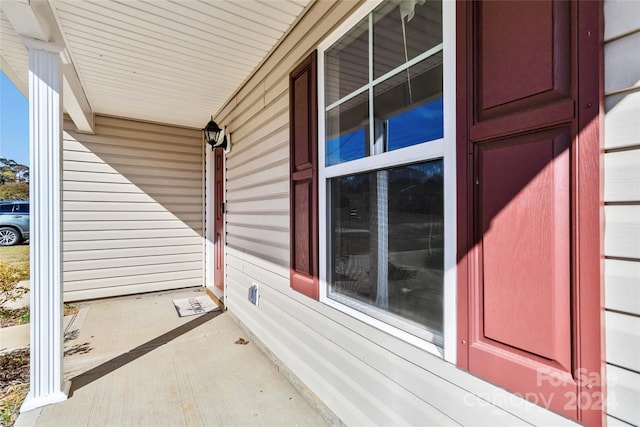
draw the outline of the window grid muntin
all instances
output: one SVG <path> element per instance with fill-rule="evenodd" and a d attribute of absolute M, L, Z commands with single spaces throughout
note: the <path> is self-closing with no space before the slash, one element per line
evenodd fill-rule
<path fill-rule="evenodd" d="M 374 102 L 375 96 L 375 88 L 378 84 L 394 77 L 400 73 L 406 72 L 412 66 L 443 51 L 443 42 L 414 58 L 389 71 L 374 81 L 373 33 L 373 16 L 375 8 L 367 14 L 368 30 L 368 84 L 345 96 L 324 109 L 324 120 L 327 121 L 327 114 L 333 109 L 367 90 L 368 94 L 369 128 L 368 140 L 369 148 L 369 155 L 353 160 L 347 160 L 325 167 L 329 169 L 344 164 L 348 164 L 361 160 L 360 164 L 363 168 L 362 172 L 370 172 L 387 169 L 374 167 L 369 160 L 387 153 L 376 138 L 375 125 L 376 127 Z M 402 320 L 394 314 L 376 308 L 375 310 L 367 310 L 370 314 L 382 320 L 406 329 L 403 322 L 414 323 L 407 319 Z M 423 161 L 434 160 L 440 158 L 444 159 L 443 150 L 438 150 L 439 152 L 425 158 L 424 154 L 412 159 L 408 162 L 388 165 L 388 167 L 399 166 L 405 166 L 418 160 Z M 428 340 L 434 343 L 438 341 L 441 347 L 444 338 L 438 333 L 430 335 Z M 351 298 L 344 296 L 343 303 L 354 308 L 365 306 L 365 303 L 350 304 Z M 332 195 L 331 182 L 326 182 L 328 205 Z M 331 286 L 327 283 L 328 289 L 327 296 L 334 300 L 338 293 L 331 291 Z M 352 175 L 351 168 L 345 168 L 342 175 L 337 175 L 333 177 Z M 414 145 L 429 145 L 435 141 L 439 141 L 445 138 L 441 138 Z M 333 244 L 327 244 L 327 251 L 329 257 Z M 323 156 L 323 161 L 327 164 L 326 151 Z M 414 330 L 420 337 L 425 338 L 423 334 L 418 331 Z M 332 238 L 327 234 L 328 242 L 333 242 Z M 331 218 L 332 206 L 327 214 Z M 326 94 L 322 94 L 322 99 L 327 100 Z M 393 151 L 401 151 L 409 147 L 405 147 Z M 323 135 L 323 140 L 326 141 L 327 135 Z M 326 49 L 332 49 L 333 44 Z M 383 279 L 388 282 L 388 276 Z M 341 38 L 334 43 L 340 42 Z M 433 338 L 439 336 L 438 340 Z M 378 215 L 382 214 L 378 210 Z"/>
<path fill-rule="evenodd" d="M 389 71 L 376 79 L 373 79 L 372 72 L 370 69 L 369 82 L 361 87 L 348 94 L 336 101 L 325 107 L 325 113 L 336 106 L 341 104 L 347 101 L 365 91 L 370 90 L 376 85 L 415 65 L 423 60 L 435 55 L 443 51 L 444 43 L 441 43 L 426 51 L 405 63 Z M 369 54 L 369 62 L 373 63 L 372 51 Z"/>
<path fill-rule="evenodd" d="M 456 177 L 455 122 L 456 86 L 455 82 L 456 68 L 455 57 L 456 35 L 456 6 L 454 2 L 442 1 L 442 43 L 405 64 L 408 67 L 432 54 L 443 51 L 443 93 L 444 135 L 442 139 L 430 141 L 374 156 L 367 157 L 327 167 L 325 163 L 325 138 L 324 117 L 326 113 L 324 96 L 319 97 L 318 121 L 319 151 L 319 180 L 320 212 L 327 212 L 330 197 L 328 193 L 327 183 L 330 178 L 355 173 L 440 158 L 444 158 L 445 230 L 445 256 L 444 299 L 444 341 L 443 346 L 436 345 L 428 338 L 421 337 L 419 333 L 414 333 L 408 328 L 399 328 L 327 297 L 327 260 L 330 255 L 330 248 L 327 243 L 328 231 L 327 215 L 320 215 L 320 235 L 325 237 L 320 239 L 320 301 L 326 305 L 346 314 L 351 317 L 435 355 L 439 356 L 452 363 L 456 363 L 456 333 L 457 329 L 456 306 L 456 211 Z M 385 0 L 378 0 L 365 3 L 340 25 L 318 45 L 319 73 L 318 88 L 320 95 L 325 93 L 325 72 L 324 53 Z M 398 71 L 394 69 L 377 79 L 375 83 Z M 358 94 L 368 90 L 368 86 L 358 89 Z M 334 104 L 347 100 L 343 98 Z"/>
<path fill-rule="evenodd" d="M 413 66 L 443 51 L 444 43 L 441 43 L 413 58 L 407 62 L 393 69 L 376 79 L 373 78 L 373 15 L 373 10 L 368 13 L 368 78 L 369 82 L 365 85 L 346 95 L 337 101 L 324 108 L 324 115 L 323 120 L 326 120 L 326 115 L 333 109 L 367 91 L 368 92 L 369 112 L 368 138 L 369 152 L 363 158 L 368 158 L 383 154 L 387 152 L 384 147 L 380 148 L 375 146 L 375 120 L 371 120 L 375 115 L 375 108 L 374 104 L 375 94 L 375 86 L 393 77 L 399 73 L 404 72 Z M 346 160 L 336 164 L 341 164 L 348 163 L 362 159 Z M 336 43 L 341 39 L 337 39 L 332 45 L 327 47 L 323 53 L 330 49 Z M 326 152 L 322 157 L 323 164 L 326 164 Z M 425 143 L 432 143 L 438 140 L 430 140 Z M 325 93 L 320 97 L 326 101 Z M 326 140 L 326 135 L 322 134 L 323 140 Z M 327 167 L 333 167 L 335 164 Z"/>
<path fill-rule="evenodd" d="M 386 169 L 395 166 L 400 166 L 414 163 L 417 161 L 426 161 L 440 158 L 444 158 L 445 154 L 444 146 L 445 138 L 441 138 L 395 150 L 386 152 L 373 156 L 365 157 L 358 159 L 323 167 L 324 172 L 323 176 L 328 179 L 331 178 L 374 170 Z"/>
<path fill-rule="evenodd" d="M 378 154 L 375 144 L 375 125 L 374 106 L 373 104 L 374 100 L 371 82 L 373 78 L 373 11 L 368 16 L 368 82 L 367 87 L 369 102 L 369 145 L 369 151 L 370 155 L 374 155 Z"/>

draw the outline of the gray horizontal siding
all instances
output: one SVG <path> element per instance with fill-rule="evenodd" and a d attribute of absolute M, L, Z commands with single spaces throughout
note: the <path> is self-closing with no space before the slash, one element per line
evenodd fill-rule
<path fill-rule="evenodd" d="M 66 121 L 63 142 L 63 270 L 65 301 L 102 297 L 202 285 L 203 257 L 202 147 L 200 131 L 108 117 L 98 116 L 96 120 L 96 132 L 92 135 L 75 133 L 72 123 Z"/>
<path fill-rule="evenodd" d="M 609 425 L 640 425 L 640 56 L 637 51 L 640 46 L 640 2 L 613 0 L 606 0 L 604 5 L 605 17 L 605 102 L 606 106 L 605 125 L 604 186 L 605 218 L 605 303 L 606 311 L 605 324 L 608 398 L 607 402 L 608 420 Z"/>

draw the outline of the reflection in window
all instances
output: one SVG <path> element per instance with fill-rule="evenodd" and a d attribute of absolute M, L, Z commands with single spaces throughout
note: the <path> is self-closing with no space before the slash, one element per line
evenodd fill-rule
<path fill-rule="evenodd" d="M 325 137 L 326 143 L 326 152 L 325 159 L 327 166 L 364 157 L 369 154 L 368 132 L 369 120 L 369 109 L 368 94 L 365 92 L 333 108 L 326 113 L 326 133 Z"/>
<path fill-rule="evenodd" d="M 439 346 L 443 346 L 444 253 L 443 174 L 444 159 L 439 147 L 444 146 L 443 73 L 442 0 L 391 0 L 379 3 L 370 13 L 323 51 L 324 93 L 324 149 L 326 181 L 327 228 L 326 268 L 327 297 L 339 305 L 345 306 Z M 392 156 L 388 152 L 429 143 L 434 150 L 416 149 Z"/>
<path fill-rule="evenodd" d="M 363 303 L 381 311 L 387 312 L 425 327 L 437 335 L 442 336 L 443 320 L 442 300 L 443 296 L 444 243 L 443 192 L 443 160 L 435 160 L 424 163 L 334 178 L 330 181 L 331 195 L 331 256 L 329 297 L 349 305 Z"/>
<path fill-rule="evenodd" d="M 426 59 L 411 67 L 401 71 L 375 86 L 374 91 L 374 113 L 377 122 L 384 122 L 387 128 L 376 126 L 376 140 L 385 140 L 384 151 L 389 151 L 441 138 L 444 134 L 443 124 L 442 81 L 442 52 Z"/>
<path fill-rule="evenodd" d="M 390 71 L 416 57 L 422 53 L 442 43 L 442 1 L 424 0 L 406 0 L 398 2 L 393 1 L 381 4 L 373 13 L 374 80 Z"/>
<path fill-rule="evenodd" d="M 362 87 L 368 82 L 368 20 L 365 18 L 344 36 L 330 49 L 325 52 L 325 65 L 326 84 L 325 100 L 327 106 Z"/>
<path fill-rule="evenodd" d="M 329 166 L 337 164 L 346 161 L 354 160 L 360 158 L 365 157 L 367 144 L 366 137 L 366 133 L 364 129 L 361 129 L 354 132 L 349 133 L 333 139 L 326 141 L 326 165 Z"/>
<path fill-rule="evenodd" d="M 329 166 L 443 138 L 443 62 L 442 39 L 442 1 L 418 0 L 414 1 L 391 1 L 382 3 L 324 52 L 326 141 L 325 165 Z"/>
<path fill-rule="evenodd" d="M 388 137 L 387 148 L 388 151 L 406 147 L 424 142 L 438 139 L 443 137 L 444 133 L 443 122 L 443 104 L 442 97 L 438 100 L 428 103 L 393 117 L 387 120 L 387 133 Z"/>

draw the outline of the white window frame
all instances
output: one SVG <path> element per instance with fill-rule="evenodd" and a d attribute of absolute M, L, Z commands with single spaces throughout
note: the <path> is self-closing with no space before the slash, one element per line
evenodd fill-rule
<path fill-rule="evenodd" d="M 457 276 L 456 247 L 456 122 L 455 118 L 456 96 L 456 79 L 455 56 L 456 51 L 455 26 L 455 2 L 447 0 L 442 1 L 443 21 L 443 44 L 409 62 L 417 62 L 437 48 L 443 50 L 443 94 L 444 138 L 326 167 L 325 134 L 325 67 L 324 54 L 330 47 L 379 5 L 383 0 L 366 3 L 346 20 L 318 46 L 318 163 L 319 207 L 319 261 L 320 301 L 363 322 L 427 351 L 437 355 L 452 363 L 456 363 L 457 320 L 456 297 Z M 436 345 L 427 338 L 428 331 L 420 330 L 408 322 L 401 329 L 328 297 L 328 274 L 330 230 L 328 230 L 328 195 L 327 180 L 336 177 L 436 159 L 443 159 L 444 175 L 444 240 L 443 339 L 443 347 Z M 368 85 L 373 84 L 397 70 L 393 70 Z M 371 306 L 362 304 L 364 310 L 376 310 Z M 370 100 L 369 110 L 372 117 L 373 105 Z M 368 48 L 372 49 L 371 39 Z"/>

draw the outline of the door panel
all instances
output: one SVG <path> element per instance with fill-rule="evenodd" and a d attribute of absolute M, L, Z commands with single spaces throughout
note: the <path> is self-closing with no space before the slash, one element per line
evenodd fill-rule
<path fill-rule="evenodd" d="M 224 291 L 224 204 L 225 200 L 224 195 L 224 150 L 217 148 L 214 152 L 214 285 L 218 288 Z"/>

